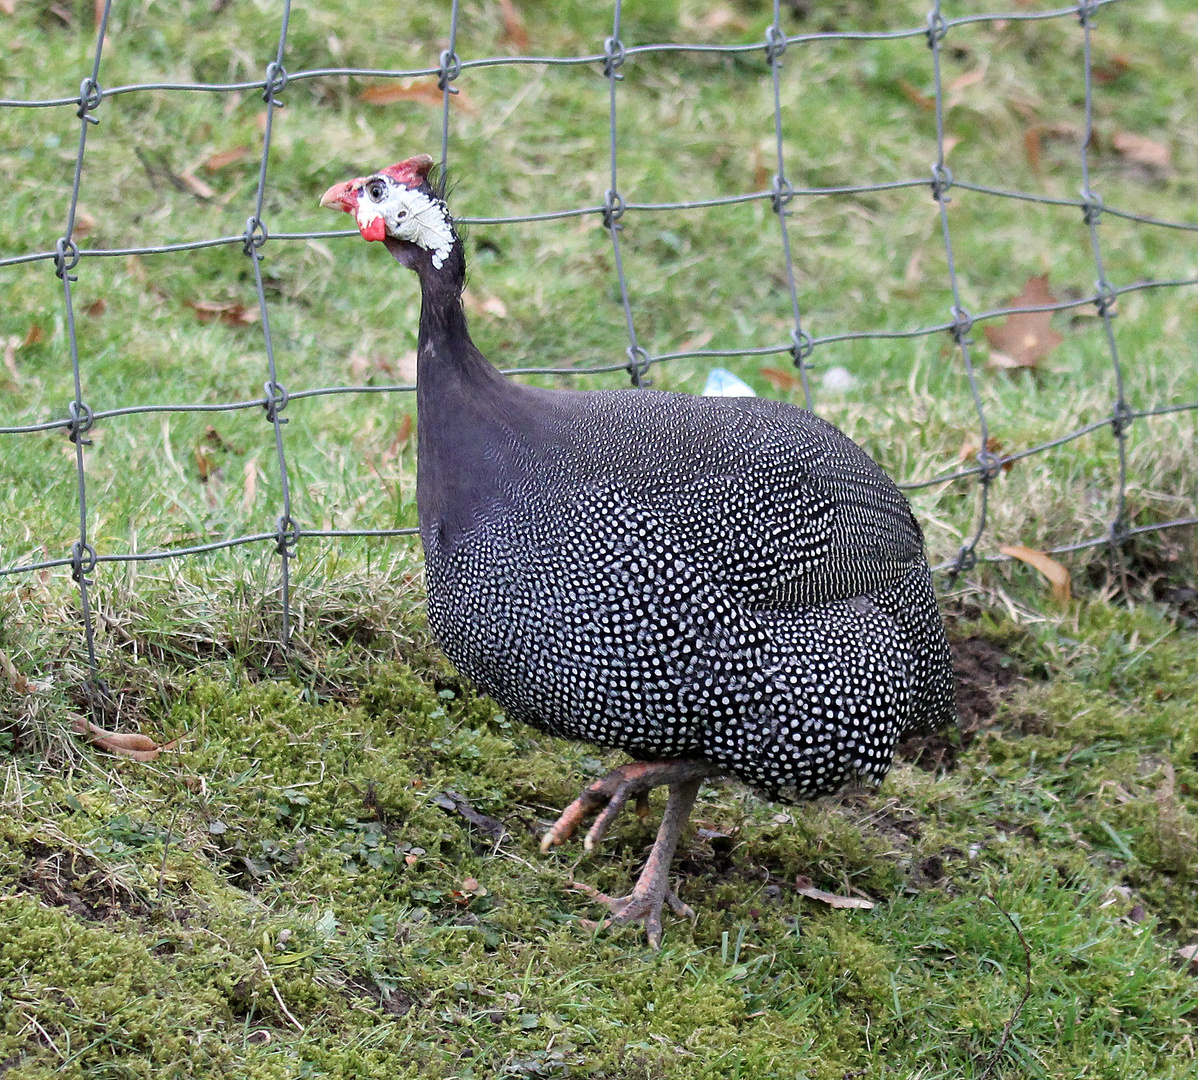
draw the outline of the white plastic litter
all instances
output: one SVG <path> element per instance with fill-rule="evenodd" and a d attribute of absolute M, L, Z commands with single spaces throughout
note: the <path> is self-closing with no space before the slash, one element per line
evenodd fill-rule
<path fill-rule="evenodd" d="M 843 392 L 852 388 L 856 383 L 856 378 L 845 368 L 841 366 L 834 366 L 825 371 L 822 377 L 822 385 L 824 389 L 833 392 Z"/>
<path fill-rule="evenodd" d="M 709 373 L 703 392 L 703 396 L 746 397 L 755 397 L 756 395 L 752 388 L 739 378 L 723 368 L 714 368 Z"/>

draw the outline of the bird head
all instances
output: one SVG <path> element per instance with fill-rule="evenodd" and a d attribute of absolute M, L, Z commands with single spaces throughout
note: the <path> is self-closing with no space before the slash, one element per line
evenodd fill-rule
<path fill-rule="evenodd" d="M 459 242 L 448 209 L 439 192 L 429 182 L 428 175 L 434 163 L 430 156 L 422 154 L 390 166 L 370 175 L 333 185 L 321 198 L 320 206 L 336 208 L 352 214 L 363 237 L 370 241 L 383 241 L 400 262 L 415 269 L 426 255 L 435 270 L 440 270 Z"/>

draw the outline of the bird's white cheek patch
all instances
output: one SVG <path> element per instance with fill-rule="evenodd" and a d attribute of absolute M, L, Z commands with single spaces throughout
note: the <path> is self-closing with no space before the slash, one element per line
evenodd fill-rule
<path fill-rule="evenodd" d="M 413 243 L 429 251 L 433 265 L 436 269 L 440 269 L 452 250 L 455 240 L 453 231 L 444 205 L 419 191 L 405 191 L 401 204 L 397 209 L 395 224 L 390 232 L 393 236 Z"/>

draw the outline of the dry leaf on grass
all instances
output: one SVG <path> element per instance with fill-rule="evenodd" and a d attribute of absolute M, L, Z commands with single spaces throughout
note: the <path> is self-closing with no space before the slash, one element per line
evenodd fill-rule
<path fill-rule="evenodd" d="M 1043 552 L 1021 545 L 1000 545 L 998 551 L 1031 566 L 1042 574 L 1051 584 L 1054 597 L 1063 603 L 1071 601 L 1071 577 L 1068 569 Z"/>
<path fill-rule="evenodd" d="M 260 319 L 260 311 L 258 307 L 248 307 L 240 301 L 185 301 L 186 305 L 195 311 L 200 321 L 206 323 L 218 320 L 234 326 L 252 324 Z"/>
<path fill-rule="evenodd" d="M 250 146 L 240 146 L 231 149 L 214 153 L 204 160 L 202 166 L 206 171 L 215 172 L 246 159 L 254 152 Z"/>
<path fill-rule="evenodd" d="M 21 694 L 28 694 L 36 690 L 36 684 L 28 680 L 16 667 L 6 653 L 0 650 L 0 667 L 2 667 L 10 688 L 15 692 Z"/>
<path fill-rule="evenodd" d="M 16 351 L 22 340 L 17 336 L 13 335 L 6 338 L 3 353 L 3 360 L 4 366 L 14 381 L 20 381 L 20 374 L 16 364 Z"/>
<path fill-rule="evenodd" d="M 863 898 L 843 896 L 826 892 L 814 887 L 808 877 L 800 875 L 795 880 L 796 891 L 801 895 L 826 904 L 834 908 L 872 909 L 876 906 L 874 902 Z"/>
<path fill-rule="evenodd" d="M 963 441 L 959 453 L 959 461 L 963 463 L 975 457 L 979 452 L 980 446 L 974 437 L 967 436 Z M 995 436 L 991 436 L 987 439 L 986 448 L 989 453 L 999 456 L 1004 444 Z M 1009 471 L 1014 463 L 1006 460 L 1001 467 L 1003 471 Z"/>
<path fill-rule="evenodd" d="M 528 33 L 525 23 L 515 7 L 513 0 L 500 0 L 500 6 L 504 28 L 501 40 L 511 44 L 518 54 L 527 55 L 530 51 L 530 42 Z"/>
<path fill-rule="evenodd" d="M 435 107 L 442 107 L 444 99 L 443 92 L 435 82 L 426 78 L 418 80 L 408 80 L 367 87 L 360 92 L 359 99 L 368 104 L 382 106 L 404 101 L 411 101 Z M 477 110 L 464 92 L 450 95 L 451 101 L 466 111 L 472 113 Z"/>
<path fill-rule="evenodd" d="M 1092 65 L 1092 75 L 1095 81 L 1101 84 L 1107 84 L 1115 81 L 1132 68 L 1132 63 L 1127 57 L 1117 54 L 1104 61 L 1100 61 Z"/>
<path fill-rule="evenodd" d="M 1132 162 L 1162 172 L 1167 171 L 1172 167 L 1171 150 L 1167 145 L 1131 132 L 1116 131 L 1111 139 L 1111 145 L 1120 156 Z"/>
<path fill-rule="evenodd" d="M 935 98 L 926 94 L 906 79 L 901 77 L 895 82 L 903 96 L 918 107 L 925 111 L 931 112 L 935 110 Z"/>
<path fill-rule="evenodd" d="M 989 365 L 998 368 L 1035 368 L 1064 338 L 1051 328 L 1052 311 L 1019 311 L 1007 317 L 1001 324 L 985 326 L 984 332 L 991 347 Z M 1007 307 L 1024 308 L 1052 305 L 1059 301 L 1048 289 L 1048 274 L 1028 278 L 1021 294 L 1005 302 Z"/>
<path fill-rule="evenodd" d="M 30 327 L 25 337 L 22 342 L 22 347 L 26 347 L 31 345 L 40 343 L 45 340 L 45 332 L 39 324 L 33 323 Z"/>
<path fill-rule="evenodd" d="M 1193 973 L 1198 974 L 1198 944 L 1192 944 L 1177 949 L 1175 955 L 1184 962 L 1189 965 Z"/>
<path fill-rule="evenodd" d="M 797 374 L 781 369 L 770 367 L 761 367 L 760 373 L 775 389 L 784 392 L 801 389 L 802 385 L 801 379 Z"/>
<path fill-rule="evenodd" d="M 140 761 L 153 761 L 164 751 L 172 750 L 177 747 L 179 740 L 175 740 L 161 746 L 152 739 L 139 733 L 123 733 L 111 732 L 81 717 L 74 720 L 73 729 L 76 733 L 84 735 L 100 748 L 114 754 Z"/>

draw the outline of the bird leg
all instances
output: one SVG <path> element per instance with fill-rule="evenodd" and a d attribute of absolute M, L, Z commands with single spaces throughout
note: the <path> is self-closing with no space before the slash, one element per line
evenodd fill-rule
<path fill-rule="evenodd" d="M 589 851 L 600 840 L 626 800 L 635 796 L 639 812 L 647 807 L 647 793 L 652 787 L 669 784 L 669 798 L 652 850 L 632 892 L 624 897 L 610 897 L 589 886 L 576 883 L 575 887 L 609 907 L 613 914 L 600 925 L 639 921 L 645 924 L 651 948 L 660 948 L 662 936 L 661 910 L 664 902 L 676 915 L 690 917 L 695 913 L 669 889 L 669 869 L 680 837 L 694 804 L 702 779 L 719 772 L 707 762 L 681 760 L 630 764 L 620 767 L 588 786 L 564 812 L 542 840 L 543 851 L 568 839 L 588 812 L 600 811 L 583 844 Z"/>

